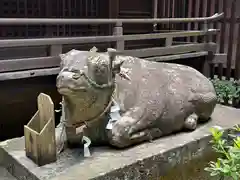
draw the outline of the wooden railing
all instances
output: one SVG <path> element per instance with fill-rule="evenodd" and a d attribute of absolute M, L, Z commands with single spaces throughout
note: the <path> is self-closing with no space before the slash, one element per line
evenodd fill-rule
<path fill-rule="evenodd" d="M 68 38 L 52 38 L 30 39 L 6 39 L 0 40 L 0 48 L 22 47 L 45 46 L 50 46 L 48 57 L 40 57 L 32 58 L 14 59 L 0 60 L 0 80 L 4 80 L 15 79 L 57 74 L 59 70 L 60 59 L 58 55 L 62 53 L 62 46 L 68 44 L 94 43 L 103 42 L 116 42 L 116 49 L 123 54 L 144 58 L 155 61 L 164 61 L 192 57 L 207 56 L 203 71 L 206 76 L 208 76 L 208 63 L 213 62 L 213 56 L 216 50 L 216 44 L 210 42 L 208 37 L 218 32 L 218 29 L 209 29 L 208 24 L 214 21 L 220 20 L 223 16 L 223 12 L 222 14 L 216 14 L 210 17 L 192 18 L 143 19 L 22 19 L 0 18 L 0 25 L 29 25 L 42 24 L 49 25 L 56 24 L 54 25 L 65 24 L 115 24 L 113 31 L 113 35 L 107 36 L 72 37 Z M 203 22 L 204 24 L 203 30 L 172 32 L 161 33 L 143 34 L 123 35 L 123 24 L 130 23 L 148 23 L 152 24 L 159 23 L 167 24 L 172 23 L 188 23 L 190 22 Z M 125 50 L 125 41 L 147 40 L 145 39 L 165 39 L 165 47 L 159 47 L 130 50 Z M 197 36 L 203 36 L 206 38 L 200 43 L 191 43 L 179 45 L 173 45 L 173 38 L 180 37 L 195 37 Z"/>
<path fill-rule="evenodd" d="M 216 12 L 224 12 L 224 17 L 220 21 L 216 22 L 210 24 L 209 28 L 217 28 L 222 31 L 217 36 L 213 36 L 211 40 L 217 43 L 218 47 L 217 49 L 217 53 L 225 54 L 227 55 L 225 64 L 217 64 L 211 69 L 213 70 L 212 74 L 216 75 L 220 78 L 225 77 L 228 79 L 232 77 L 238 80 L 240 79 L 240 19 L 240 0 L 182 0 L 178 0 L 184 3 L 180 13 L 183 15 L 178 17 L 194 17 L 209 16 L 209 14 L 213 14 Z M 199 23 L 195 23 L 193 24 L 189 23 L 186 29 L 187 30 L 191 29 L 195 30 L 199 28 Z M 179 8 L 176 6 L 171 8 L 167 8 L 167 11 L 175 11 Z M 188 42 L 193 42 L 197 39 L 193 38 L 188 38 Z M 176 17 L 174 16 L 166 16 L 169 17 Z M 161 17 L 166 17 L 165 15 Z"/>

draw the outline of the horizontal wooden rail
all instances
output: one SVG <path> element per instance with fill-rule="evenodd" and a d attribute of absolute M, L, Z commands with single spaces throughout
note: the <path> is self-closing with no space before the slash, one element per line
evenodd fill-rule
<path fill-rule="evenodd" d="M 208 54 L 208 52 L 206 51 L 202 51 L 198 52 L 195 52 L 183 54 L 172 55 L 166 56 L 159 56 L 147 58 L 144 59 L 151 61 L 159 62 L 166 61 L 164 62 L 169 61 L 181 59 L 186 59 L 191 58 L 193 59 L 197 57 L 207 56 Z M 213 64 L 225 64 L 227 61 L 227 54 L 215 54 L 215 55 L 212 61 L 208 63 Z"/>
<path fill-rule="evenodd" d="M 46 76 L 53 75 L 57 75 L 60 71 L 60 67 L 55 67 L 57 68 L 51 68 L 37 69 L 21 71 L 14 72 L 10 72 L 0 73 L 0 81 L 10 80 L 21 79 L 32 77 Z"/>
<path fill-rule="evenodd" d="M 210 29 L 206 31 L 184 31 L 176 32 L 164 33 L 142 34 L 129 35 L 111 36 L 97 36 L 81 37 L 77 37 L 55 38 L 49 38 L 27 39 L 14 39 L 0 40 L 0 48 L 7 47 L 18 47 L 37 46 L 52 45 L 67 44 L 71 44 L 92 43 L 106 42 L 121 41 L 126 41 L 154 39 L 169 38 L 182 37 L 199 36 L 216 34 L 219 30 L 215 29 Z"/>
<path fill-rule="evenodd" d="M 232 19 L 227 17 L 228 18 L 222 19 L 220 19 L 219 22 L 224 23 L 224 22 L 229 23 L 231 23 L 233 21 Z M 234 20 L 236 23 L 240 23 L 240 17 L 236 17 Z"/>
<path fill-rule="evenodd" d="M 171 55 L 187 53 L 191 52 L 206 51 L 207 51 L 209 47 L 211 49 L 216 47 L 216 44 L 214 43 L 197 43 L 193 44 L 178 45 L 166 47 L 160 47 L 148 48 L 132 50 L 126 50 L 122 52 L 120 51 L 111 52 L 117 55 L 127 55 L 137 57 L 145 57 L 143 58 L 157 56 Z"/>
<path fill-rule="evenodd" d="M 143 24 L 150 23 L 179 23 L 200 22 L 209 22 L 216 21 L 222 18 L 224 14 L 222 13 L 217 13 L 210 17 L 206 17 L 186 18 L 161 18 L 155 19 L 156 18 L 146 19 L 61 19 L 33 18 L 0 18 L 0 25 L 51 25 L 80 24 L 113 24 L 132 23 L 130 24 L 137 23 L 145 23 Z"/>
<path fill-rule="evenodd" d="M 197 44 L 192 44 L 178 45 L 167 47 L 162 47 L 148 48 L 132 50 L 125 50 L 121 52 L 121 51 L 116 52 L 117 54 L 128 55 L 138 57 L 145 58 L 157 61 L 162 61 L 171 60 L 171 58 L 187 58 L 195 56 L 202 56 L 206 55 L 205 53 L 201 53 L 201 52 L 216 46 L 216 44 L 214 43 L 195 43 Z M 60 59 L 59 56 L 53 56 L 49 57 L 28 58 L 20 59 L 0 60 L 0 73 L 6 72 L 17 71 L 30 70 L 34 69 L 47 68 L 59 67 L 60 63 Z M 184 55 L 183 53 L 190 53 Z M 171 56 L 166 56 L 166 55 L 170 55 Z M 195 52 L 195 54 L 193 53 L 191 52 Z M 155 57 L 152 56 L 157 56 Z"/>
<path fill-rule="evenodd" d="M 215 54 L 214 59 L 213 58 L 212 62 L 208 62 L 211 64 L 221 64 L 225 65 L 227 61 L 227 54 L 226 53 L 220 54 L 216 53 L 218 54 Z"/>
<path fill-rule="evenodd" d="M 60 63 L 60 57 L 56 56 L 51 56 L 53 57 L 42 57 L 30 58 L 16 59 L 0 60 L 0 73 L 3 72 L 20 71 L 24 70 L 37 69 L 46 68 L 59 67 Z"/>
<path fill-rule="evenodd" d="M 153 57 L 145 58 L 146 60 L 158 62 L 165 61 L 169 61 L 181 59 L 193 58 L 200 57 L 208 55 L 208 52 L 206 51 L 202 51 L 198 52 L 195 52 L 183 54 L 172 55 L 166 56 L 157 56 Z"/>

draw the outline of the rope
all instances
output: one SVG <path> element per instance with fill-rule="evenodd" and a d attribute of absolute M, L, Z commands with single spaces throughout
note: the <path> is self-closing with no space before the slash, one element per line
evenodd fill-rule
<path fill-rule="evenodd" d="M 88 76 L 85 72 L 81 71 L 80 72 L 80 76 L 83 76 L 87 81 L 89 85 L 96 89 L 101 89 L 114 87 L 114 89 L 109 102 L 108 103 L 108 104 L 100 114 L 93 118 L 83 122 L 73 124 L 69 125 L 65 118 L 65 113 L 63 103 L 62 104 L 62 115 L 60 123 L 60 126 L 62 123 L 62 130 L 60 136 L 60 141 L 62 137 L 63 139 L 64 130 L 65 132 L 66 127 L 71 127 L 76 128 L 81 126 L 84 125 L 87 127 L 89 127 L 88 121 L 89 122 L 93 122 L 100 119 L 111 107 L 113 102 L 114 102 L 114 96 L 116 92 L 116 83 L 115 81 L 105 84 L 100 85 L 98 84 L 89 77 Z M 123 73 L 119 72 L 119 75 L 125 79 L 130 80 L 126 73 L 122 72 Z M 64 140 L 62 140 L 63 143 L 58 151 L 58 155 L 59 154 L 63 151 L 64 147 Z M 64 103 L 64 100 L 63 101 Z"/>
<path fill-rule="evenodd" d="M 63 138 L 64 132 L 66 129 L 66 127 L 69 127 L 76 128 L 81 126 L 84 125 L 87 127 L 89 127 L 88 121 L 89 122 L 94 122 L 102 117 L 110 108 L 111 107 L 114 100 L 114 96 L 116 92 L 116 85 L 114 84 L 115 87 L 107 106 L 104 109 L 100 114 L 93 118 L 83 122 L 72 124 L 70 125 L 65 118 L 65 114 L 63 102 L 62 105 L 62 114 L 61 118 L 60 125 L 62 125 L 62 128 L 60 136 L 60 142 L 62 142 L 61 146 L 58 151 L 57 153 L 59 154 L 63 151 L 64 147 L 64 143 L 65 143 Z M 81 74 L 86 78 L 91 86 L 95 86 L 95 88 L 103 88 L 110 87 L 110 85 L 109 84 L 99 85 L 93 81 L 84 73 Z M 64 103 L 64 100 L 63 101 Z"/>
<path fill-rule="evenodd" d="M 92 122 L 90 123 L 94 122 L 100 118 L 109 110 L 112 105 L 112 104 L 114 101 L 114 95 L 116 92 L 116 88 L 115 88 L 111 96 L 110 101 L 109 101 L 107 106 L 104 108 L 103 112 L 102 112 L 98 115 L 95 117 L 86 121 L 79 123 L 72 124 L 71 127 L 80 127 L 82 125 L 86 125 L 86 127 L 89 127 L 88 122 Z"/>
<path fill-rule="evenodd" d="M 85 72 L 81 71 L 80 72 L 80 76 L 86 77 L 84 78 L 88 81 L 89 85 L 90 85 L 95 88 L 98 89 L 110 88 L 114 86 L 115 84 L 116 83 L 112 82 L 105 84 L 100 85 L 98 84 L 89 77 L 88 76 Z"/>
<path fill-rule="evenodd" d="M 62 109 L 62 115 L 60 119 L 60 124 L 59 125 L 62 129 L 60 134 L 60 138 L 59 141 L 62 142 L 62 143 L 58 151 L 57 150 L 57 154 L 59 154 L 63 151 L 64 147 L 64 145 L 65 141 L 63 137 L 65 130 L 66 126 L 65 125 L 65 117 L 64 119 L 65 115 L 65 114 L 63 102 L 64 101 L 63 98 L 61 103 Z M 62 125 L 64 126 L 61 126 Z"/>

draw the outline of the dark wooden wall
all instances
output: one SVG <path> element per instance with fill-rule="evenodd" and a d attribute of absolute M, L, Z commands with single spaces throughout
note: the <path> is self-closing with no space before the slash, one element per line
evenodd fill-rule
<path fill-rule="evenodd" d="M 23 125 L 27 124 L 31 117 L 33 116 L 37 109 L 36 99 L 39 93 L 43 92 L 51 96 L 57 109 L 59 108 L 60 97 L 56 91 L 55 85 L 55 81 L 56 77 L 54 76 L 49 76 L 47 77 L 39 77 L 28 79 L 18 80 L 4 81 L 0 81 L 0 113 L 1 117 L 0 122 L 0 140 L 7 139 L 5 138 L 10 138 L 23 135 Z M 59 119 L 58 115 L 56 114 L 58 119 Z"/>

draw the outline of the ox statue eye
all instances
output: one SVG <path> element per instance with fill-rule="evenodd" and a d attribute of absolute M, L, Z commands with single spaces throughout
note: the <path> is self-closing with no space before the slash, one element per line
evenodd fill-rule
<path fill-rule="evenodd" d="M 72 78 L 76 80 L 80 78 L 80 74 L 78 73 L 74 73 L 72 76 Z"/>
<path fill-rule="evenodd" d="M 71 72 L 73 73 L 72 78 L 76 80 L 80 78 L 81 74 L 80 76 L 80 71 L 77 69 L 72 69 Z"/>

